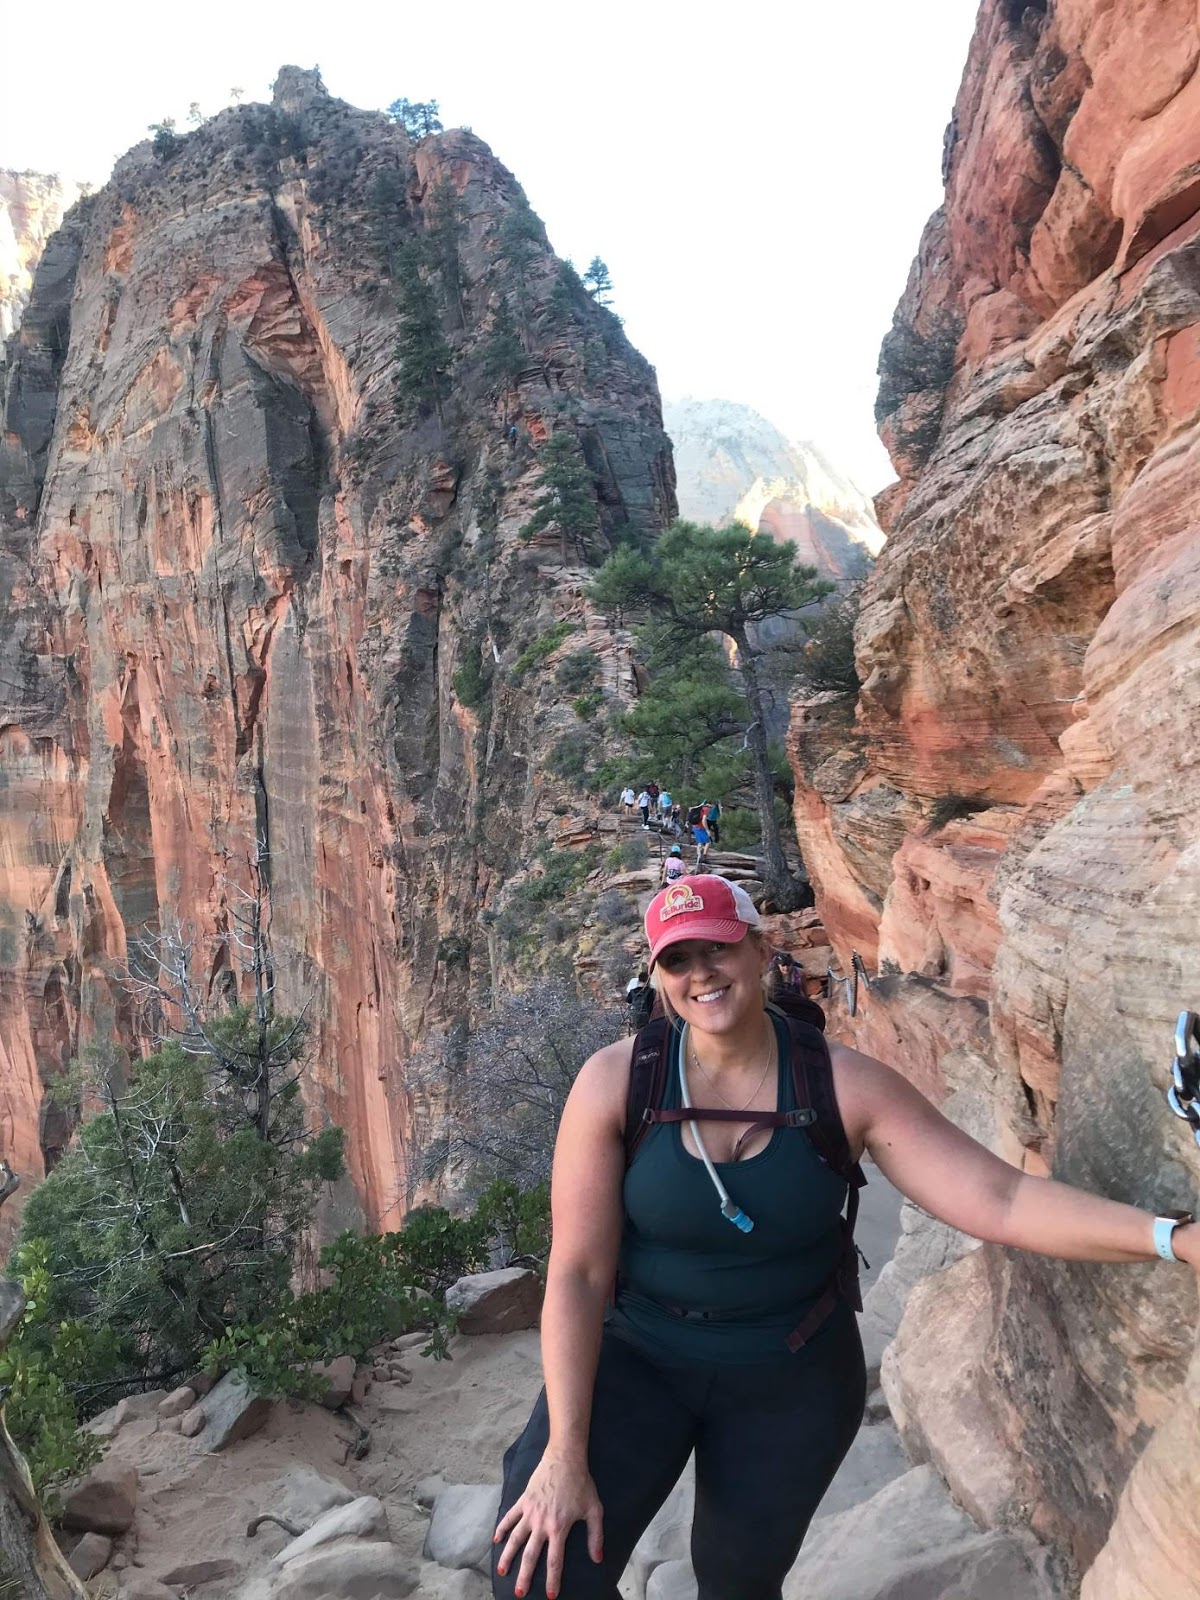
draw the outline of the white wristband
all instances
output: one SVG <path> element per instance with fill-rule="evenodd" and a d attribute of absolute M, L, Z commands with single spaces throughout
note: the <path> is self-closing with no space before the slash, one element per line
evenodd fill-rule
<path fill-rule="evenodd" d="M 1159 1257 L 1167 1261 L 1175 1262 L 1179 1260 L 1173 1248 L 1173 1234 L 1176 1228 L 1193 1220 L 1189 1215 L 1180 1217 L 1157 1217 L 1154 1222 L 1153 1233 L 1154 1247 Z"/>

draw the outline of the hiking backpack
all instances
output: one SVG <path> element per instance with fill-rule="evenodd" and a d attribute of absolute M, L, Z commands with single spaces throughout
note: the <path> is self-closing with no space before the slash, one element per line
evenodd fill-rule
<path fill-rule="evenodd" d="M 772 994 L 767 1010 L 784 1020 L 789 1036 L 795 1110 L 753 1113 L 703 1108 L 662 1109 L 669 1068 L 671 1021 L 660 1014 L 638 1030 L 634 1041 L 625 1122 L 625 1167 L 630 1165 L 643 1138 L 654 1124 L 699 1120 L 735 1122 L 802 1129 L 825 1164 L 848 1184 L 847 1210 L 841 1222 L 845 1245 L 839 1267 L 812 1308 L 786 1339 L 793 1354 L 803 1347 L 842 1301 L 862 1311 L 858 1269 L 860 1254 L 854 1239 L 860 1190 L 867 1182 L 860 1164 L 853 1160 L 836 1099 L 830 1054 L 824 1035 L 825 1016 L 818 1004 L 795 991 Z"/>

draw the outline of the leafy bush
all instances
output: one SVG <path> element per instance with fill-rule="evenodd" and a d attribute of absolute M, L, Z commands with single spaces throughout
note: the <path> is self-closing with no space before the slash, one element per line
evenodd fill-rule
<path fill-rule="evenodd" d="M 853 589 L 838 599 L 829 602 L 815 621 L 809 625 L 807 645 L 793 658 L 796 679 L 809 690 L 857 695 L 860 685 L 855 659 L 854 632 L 861 604 L 861 591 Z"/>
<path fill-rule="evenodd" d="M 512 672 L 514 677 L 519 678 L 552 654 L 575 629 L 575 624 L 565 620 L 555 624 L 536 638 L 521 654 L 513 664 Z"/>
<path fill-rule="evenodd" d="M 937 798 L 932 807 L 927 822 L 927 833 L 932 834 L 942 831 L 951 821 L 963 819 L 988 807 L 988 800 L 952 793 Z"/>
<path fill-rule="evenodd" d="M 594 741 L 588 735 L 581 733 L 569 733 L 561 736 L 548 753 L 546 759 L 546 770 L 556 776 L 567 779 L 583 779 L 587 774 Z"/>
<path fill-rule="evenodd" d="M 607 864 L 613 871 L 622 871 L 635 870 L 645 865 L 649 856 L 649 845 L 640 832 L 620 842 L 611 850 L 607 858 Z"/>
<path fill-rule="evenodd" d="M 473 710 L 479 710 L 487 699 L 491 680 L 484 672 L 481 652 L 477 644 L 467 649 L 462 665 L 452 674 L 452 683 L 454 691 L 462 705 Z"/>
<path fill-rule="evenodd" d="M 613 928 L 636 923 L 636 913 L 631 904 L 619 890 L 609 889 L 598 897 L 593 908 L 593 919 L 603 928 Z"/>
<path fill-rule="evenodd" d="M 488 1233 L 499 1267 L 516 1263 L 531 1263 L 540 1268 L 544 1267 L 551 1243 L 551 1225 L 549 1183 L 542 1182 L 529 1189 L 521 1189 L 512 1180 L 496 1179 L 484 1190 L 476 1203 L 475 1220 Z"/>
<path fill-rule="evenodd" d="M 579 718 L 586 722 L 592 719 L 603 703 L 604 698 L 603 691 L 599 689 L 595 689 L 577 697 L 572 702 L 573 709 Z"/>
<path fill-rule="evenodd" d="M 579 694 L 592 688 L 599 678 L 601 667 L 600 658 L 594 650 L 586 648 L 567 655 L 559 664 L 555 673 L 556 682 L 569 694 Z"/>

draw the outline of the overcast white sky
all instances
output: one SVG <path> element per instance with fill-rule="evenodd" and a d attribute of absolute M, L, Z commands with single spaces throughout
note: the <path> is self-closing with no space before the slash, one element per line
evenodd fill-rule
<path fill-rule="evenodd" d="M 147 124 L 173 114 L 183 127 L 190 102 L 217 111 L 239 84 L 250 99 L 264 98 L 280 64 L 319 65 L 329 92 L 363 107 L 383 107 L 397 97 L 439 100 L 445 125 L 469 124 L 518 176 L 558 251 L 584 266 L 594 253 L 606 259 L 629 337 L 656 364 L 664 396 L 726 397 L 753 405 L 793 437 L 813 437 L 870 492 L 893 476 L 874 434 L 872 410 L 876 356 L 928 214 L 941 202 L 941 146 L 977 9 L 974 0 L 745 0 L 719 6 L 675 0 L 609 0 L 605 3 L 468 0 L 263 4 L 217 0 L 186 9 L 138 0 L 118 6 L 67 0 L 48 13 L 28 4 L 9 10 L 4 23 L 5 83 L 0 102 L 0 164 L 104 181 L 117 154 L 146 135 Z"/>

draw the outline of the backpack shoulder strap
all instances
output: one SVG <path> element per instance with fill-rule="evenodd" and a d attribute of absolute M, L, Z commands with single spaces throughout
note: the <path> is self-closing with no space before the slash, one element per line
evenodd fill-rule
<path fill-rule="evenodd" d="M 636 1034 L 633 1046 L 626 1110 L 624 1141 L 625 1147 L 625 1166 L 629 1166 L 648 1128 L 646 1113 L 661 1102 L 666 1082 L 670 1024 L 664 1015 L 651 1018 Z"/>

